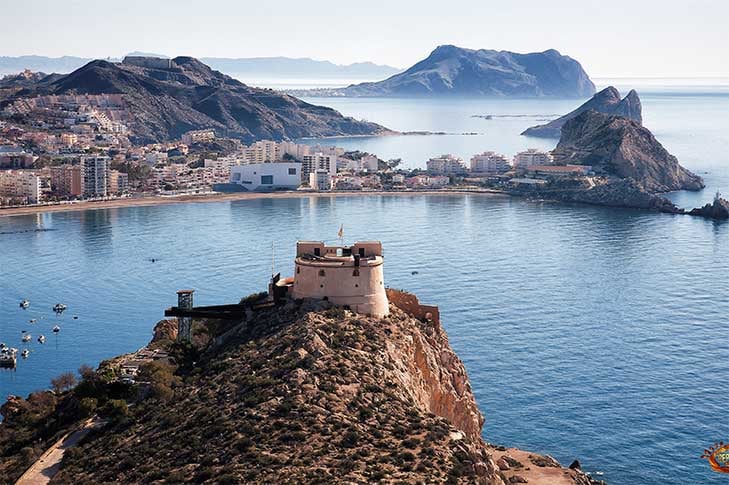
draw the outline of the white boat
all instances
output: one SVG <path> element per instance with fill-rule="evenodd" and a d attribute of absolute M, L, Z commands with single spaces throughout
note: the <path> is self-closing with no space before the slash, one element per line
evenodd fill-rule
<path fill-rule="evenodd" d="M 53 311 L 58 314 L 62 314 L 67 308 L 66 304 L 58 303 L 53 307 Z"/>
<path fill-rule="evenodd" d="M 30 305 L 30 301 L 26 299 L 22 299 L 19 305 L 19 306 L 24 309 L 27 309 Z"/>
<path fill-rule="evenodd" d="M 33 318 L 34 319 L 30 319 L 29 322 L 29 323 L 33 324 L 37 322 L 37 319 Z"/>
<path fill-rule="evenodd" d="M 17 363 L 17 349 L 4 346 L 0 350 L 0 367 L 15 368 Z"/>
<path fill-rule="evenodd" d="M 22 337 L 22 341 L 25 342 L 30 342 L 32 338 L 31 334 L 26 334 Z"/>
<path fill-rule="evenodd" d="M 61 328 L 59 327 L 61 326 L 55 325 L 52 330 L 55 334 L 56 333 L 60 332 Z"/>
<path fill-rule="evenodd" d="M 29 356 L 30 352 L 28 349 L 25 349 L 21 352 L 21 356 L 24 360 L 25 359 Z"/>
<path fill-rule="evenodd" d="M 43 344 L 44 342 L 45 344 L 45 336 L 43 335 L 39 335 L 38 339 L 37 339 L 39 343 Z"/>

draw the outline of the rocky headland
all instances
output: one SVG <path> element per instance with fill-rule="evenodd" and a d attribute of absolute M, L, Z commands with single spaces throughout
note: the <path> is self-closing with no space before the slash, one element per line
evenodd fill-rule
<path fill-rule="evenodd" d="M 636 121 L 620 116 L 587 110 L 567 121 L 562 128 L 560 141 L 552 153 L 557 165 L 581 165 L 591 167 L 591 176 L 575 178 L 554 178 L 546 184 L 534 187 L 512 189 L 511 193 L 536 198 L 597 205 L 655 210 L 666 213 L 700 215 L 678 207 L 660 194 L 671 191 L 682 190 L 698 191 L 704 188 L 703 180 L 679 164 L 678 160 L 665 149 L 649 130 Z"/>
<path fill-rule="evenodd" d="M 317 95 L 363 97 L 432 97 L 455 96 L 525 97 L 581 97 L 594 95 L 595 87 L 579 62 L 552 49 L 541 52 L 523 54 L 506 51 L 498 51 L 485 49 L 473 50 L 450 45 L 440 45 L 429 56 L 403 72 L 394 75 L 382 81 L 357 84 L 343 88 L 317 92 Z"/>
<path fill-rule="evenodd" d="M 67 450 L 53 483 L 387 483 L 580 484 L 596 483 L 578 469 L 565 468 L 550 457 L 489 444 L 482 439 L 483 417 L 477 406 L 463 364 L 451 348 L 435 313 L 423 312 L 413 295 L 390 291 L 391 314 L 381 319 L 364 316 L 320 302 L 305 301 L 248 311 L 242 322 L 195 321 L 193 347 L 175 343 L 175 321 L 163 321 L 156 329 L 153 345 L 170 357 L 142 365 L 135 386 L 118 381 L 122 359 L 103 363 L 98 372 L 87 372 L 75 388 L 31 395 L 27 400 L 13 397 L 1 409 L 6 420 L 0 425 L 0 471 L 7 477 L 17 477 L 55 436 L 92 414 L 100 415 L 107 424 L 89 433 L 74 447 Z"/>
<path fill-rule="evenodd" d="M 550 138 L 560 138 L 562 127 L 570 120 L 576 117 L 583 112 L 591 110 L 610 115 L 614 115 L 629 119 L 642 125 L 642 109 L 639 97 L 635 90 L 631 90 L 622 100 L 619 92 L 614 86 L 610 86 L 597 93 L 590 99 L 571 112 L 545 124 L 530 127 L 520 134 L 527 136 Z"/>

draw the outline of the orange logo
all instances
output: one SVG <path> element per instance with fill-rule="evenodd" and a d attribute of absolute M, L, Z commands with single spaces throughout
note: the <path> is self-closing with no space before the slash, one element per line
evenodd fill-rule
<path fill-rule="evenodd" d="M 708 460 L 713 470 L 722 473 L 729 473 L 729 444 L 724 444 L 722 441 L 704 450 L 705 451 L 700 457 Z"/>

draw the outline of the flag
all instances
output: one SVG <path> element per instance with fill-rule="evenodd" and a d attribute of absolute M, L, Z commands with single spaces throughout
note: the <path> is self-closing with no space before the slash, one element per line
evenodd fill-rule
<path fill-rule="evenodd" d="M 343 239 L 343 224 L 342 224 L 339 229 L 339 230 L 337 234 L 338 238 Z"/>

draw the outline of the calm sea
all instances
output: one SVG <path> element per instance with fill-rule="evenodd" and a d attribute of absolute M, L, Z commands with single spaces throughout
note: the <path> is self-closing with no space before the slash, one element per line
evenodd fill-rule
<path fill-rule="evenodd" d="M 542 204 L 495 196 L 419 196 L 415 195 L 284 199 L 127 208 L 0 218 L 0 340 L 21 348 L 22 329 L 32 333 L 31 354 L 14 372 L 0 371 L 0 396 L 27 393 L 47 386 L 51 376 L 142 347 L 149 340 L 153 325 L 176 300 L 175 290 L 194 287 L 198 304 L 228 303 L 265 288 L 271 268 L 271 244 L 275 249 L 277 270 L 290 274 L 296 239 L 334 240 L 340 223 L 344 223 L 346 240 L 381 239 L 385 246 L 387 284 L 416 292 L 423 301 L 440 305 L 451 344 L 465 362 L 479 404 L 486 417 L 485 439 L 551 454 L 566 464 L 578 457 L 588 471 L 600 470 L 611 484 L 726 483 L 699 457 L 706 446 L 729 438 L 725 368 L 729 344 L 724 336 L 729 320 L 729 225 L 690 217 L 591 207 Z M 429 155 L 451 152 L 466 157 L 485 149 L 510 153 L 528 146 L 550 148 L 554 141 L 525 139 L 517 134 L 545 114 L 567 112 L 575 101 L 441 101 L 320 99 L 349 115 L 371 119 L 399 130 L 474 131 L 480 135 L 417 136 L 335 140 L 337 144 L 404 159 L 407 166 L 422 166 Z M 704 176 L 710 188 L 699 194 L 673 194 L 674 199 L 692 206 L 721 190 L 729 193 L 729 95 L 722 87 L 698 87 L 685 90 L 653 88 L 642 94 L 647 127 L 687 166 Z M 66 314 L 56 318 L 50 308 L 59 301 L 69 305 Z M 505 114 L 490 120 L 469 117 L 473 114 Z M 17 304 L 24 297 L 32 302 L 25 312 Z M 48 337 L 45 346 L 34 341 L 40 332 Z M 55 336 L 50 330 L 57 322 L 63 329 Z"/>

